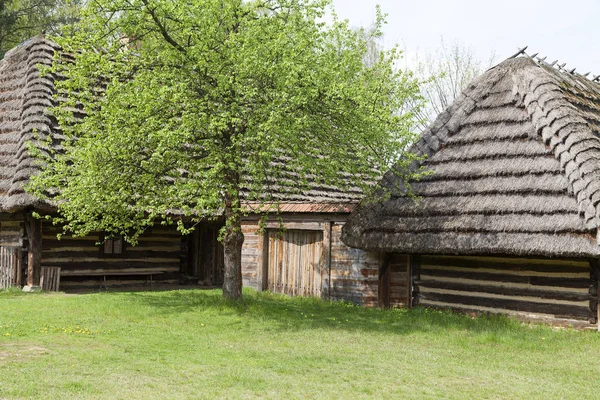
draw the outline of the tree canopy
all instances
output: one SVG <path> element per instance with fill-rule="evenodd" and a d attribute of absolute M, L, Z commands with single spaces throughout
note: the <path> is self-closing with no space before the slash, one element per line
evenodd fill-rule
<path fill-rule="evenodd" d="M 42 172 L 32 180 L 29 190 L 56 200 L 65 229 L 77 235 L 99 230 L 121 235 L 133 243 L 142 231 L 158 221 L 178 220 L 192 222 L 224 216 L 225 279 L 224 296 L 241 296 L 241 248 L 243 239 L 239 220 L 252 203 L 277 203 L 282 193 L 296 193 L 315 183 L 343 188 L 357 184 L 366 191 L 393 163 L 407 181 L 411 173 L 407 168 L 414 156 L 407 154 L 397 161 L 397 157 L 414 140 L 412 115 L 398 112 L 407 100 L 418 97 L 418 85 L 411 75 L 394 68 L 401 54 L 395 49 L 381 52 L 369 66 L 364 61 L 370 49 L 368 36 L 334 17 L 326 24 L 328 0 L 108 0 L 87 2 L 80 21 L 66 36 L 55 38 L 63 49 L 52 71 L 62 77 L 56 84 L 62 100 L 54 111 L 63 129 L 64 141 L 60 151 L 38 152 L 45 165 Z M 380 35 L 384 17 L 378 9 L 376 22 L 369 35 Z"/>
<path fill-rule="evenodd" d="M 5 52 L 15 46 L 31 37 L 39 34 L 44 30 L 50 33 L 57 33 L 62 26 L 66 24 L 71 24 L 77 20 L 78 16 L 78 10 L 83 0 L 0 0 L 0 58 L 2 58 Z"/>

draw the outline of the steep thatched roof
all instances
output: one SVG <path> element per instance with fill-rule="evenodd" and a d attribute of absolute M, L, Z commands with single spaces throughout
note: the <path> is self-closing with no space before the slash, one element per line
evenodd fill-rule
<path fill-rule="evenodd" d="M 52 75 L 40 76 L 39 65 L 52 65 L 54 52 L 58 49 L 57 45 L 40 35 L 33 38 L 8 52 L 0 62 L 0 212 L 14 212 L 27 208 L 46 209 L 52 206 L 26 193 L 23 188 L 30 176 L 38 170 L 37 160 L 31 157 L 27 149 L 27 142 L 37 137 L 43 140 L 50 134 L 55 144 L 59 143 L 61 139 L 60 130 L 55 120 L 49 115 L 48 110 L 53 104 L 54 85 Z M 282 204 L 282 209 L 295 210 L 289 212 L 319 212 L 324 213 L 347 212 L 347 205 L 357 203 L 363 195 L 359 187 L 354 187 L 344 190 L 312 180 L 307 187 L 299 191 L 290 191 L 289 184 L 285 187 L 272 183 L 274 191 L 273 198 Z M 300 179 L 293 171 L 284 172 L 283 177 L 290 183 Z M 323 206 L 309 209 L 294 207 L 307 203 Z"/>
<path fill-rule="evenodd" d="M 416 152 L 428 157 L 420 164 L 434 173 L 419 182 L 412 183 L 413 192 L 421 198 L 416 201 L 406 196 L 391 173 L 386 174 L 381 184 L 393 190 L 389 200 L 360 206 L 351 216 L 343 231 L 343 240 L 349 245 L 374 251 L 440 254 L 485 254 L 563 256 L 599 256 L 600 252 L 595 233 L 600 225 L 600 85 L 580 75 L 558 69 L 525 56 L 504 61 L 475 80 L 463 93 L 422 135 L 415 148 Z"/>
<path fill-rule="evenodd" d="M 11 212 L 28 207 L 41 208 L 49 205 L 25 193 L 23 187 L 30 175 L 36 172 L 36 162 L 29 154 L 26 143 L 37 135 L 41 136 L 57 132 L 57 126 L 45 111 L 51 105 L 54 86 L 51 76 L 41 77 L 38 65 L 50 65 L 56 45 L 40 36 L 38 36 L 8 52 L 0 62 L 0 212 Z"/>

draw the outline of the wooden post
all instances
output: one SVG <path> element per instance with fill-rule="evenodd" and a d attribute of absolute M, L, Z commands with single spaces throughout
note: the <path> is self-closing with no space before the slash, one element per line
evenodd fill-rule
<path fill-rule="evenodd" d="M 326 276 L 326 279 L 322 279 L 322 284 L 323 286 L 321 292 L 323 298 L 323 294 L 327 293 L 327 298 L 331 301 L 331 271 L 332 249 L 332 242 L 331 238 L 332 234 L 332 228 L 333 222 L 326 221 L 323 226 L 323 263 L 322 278 Z"/>
<path fill-rule="evenodd" d="M 189 238 L 189 242 L 188 246 L 189 250 L 190 258 L 188 262 L 188 273 L 191 277 L 198 278 L 199 276 L 199 263 L 200 253 L 199 249 L 200 241 L 200 226 L 197 226 L 192 233 Z"/>
<path fill-rule="evenodd" d="M 15 273 L 15 286 L 21 287 L 22 283 L 22 261 L 21 250 L 20 248 L 16 248 L 14 253 L 15 261 L 14 260 L 16 270 Z"/>
<path fill-rule="evenodd" d="M 257 267 L 258 269 L 257 286 L 259 291 L 264 291 L 268 289 L 268 274 L 269 246 L 269 237 L 267 229 L 263 229 L 258 239 L 259 246 L 258 251 Z"/>
<path fill-rule="evenodd" d="M 418 305 L 418 300 L 419 288 L 417 283 L 420 279 L 420 256 L 412 254 L 409 257 L 409 264 L 410 262 L 409 271 L 409 308 L 413 308 L 414 306 Z"/>
<path fill-rule="evenodd" d="M 42 235 L 42 222 L 40 219 L 36 218 L 29 214 L 26 218 L 25 222 L 29 244 L 27 266 L 27 285 L 22 289 L 25 291 L 34 291 L 40 289 L 41 259 Z"/>
<path fill-rule="evenodd" d="M 600 264 L 598 259 L 593 259 L 589 261 L 592 272 L 589 277 L 592 279 L 592 285 L 590 286 L 589 293 L 592 296 L 596 298 L 590 301 L 590 311 L 595 312 L 595 318 L 593 318 L 593 314 L 590 318 L 590 323 L 594 323 L 593 319 L 594 319 L 597 324 L 598 331 L 600 331 L 600 307 L 598 307 L 600 304 L 599 286 L 600 280 Z M 594 301 L 596 304 L 596 310 L 593 309 L 591 302 Z"/>

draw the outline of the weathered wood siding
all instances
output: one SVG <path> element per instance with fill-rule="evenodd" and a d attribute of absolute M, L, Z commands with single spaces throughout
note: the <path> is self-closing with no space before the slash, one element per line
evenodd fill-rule
<path fill-rule="evenodd" d="M 242 224 L 242 231 L 244 235 L 244 241 L 242 249 L 242 272 L 243 286 L 254 288 L 258 290 L 262 290 L 266 288 L 266 282 L 264 286 L 262 281 L 259 282 L 262 278 L 263 263 L 262 265 L 264 235 L 256 233 L 259 227 L 255 221 L 244 221 Z"/>
<path fill-rule="evenodd" d="M 17 218 L 13 215 L 3 215 L 0 221 L 0 289 L 4 289 L 13 286 L 21 286 L 23 282 L 23 254 L 21 249 L 24 244 L 24 225 L 22 217 Z M 4 218 L 15 218 L 14 220 L 7 220 Z"/>
<path fill-rule="evenodd" d="M 292 230 L 281 232 L 271 229 L 268 233 L 268 280 L 267 286 L 270 291 L 295 296 L 302 296 L 321 297 L 322 293 L 323 255 L 323 232 L 307 230 Z"/>
<path fill-rule="evenodd" d="M 42 241 L 42 267 L 61 267 L 61 285 L 65 286 L 77 276 L 87 274 L 91 276 L 100 274 L 104 271 L 116 272 L 125 278 L 129 272 L 132 276 L 144 271 L 152 271 L 163 272 L 154 277 L 155 280 L 171 280 L 177 279 L 180 269 L 182 250 L 182 237 L 175 227 L 153 227 L 139 238 L 139 242 L 135 247 L 124 243 L 125 248 L 123 255 L 113 255 L 109 256 L 101 254 L 101 246 L 97 244 L 100 238 L 99 234 L 95 234 L 78 238 L 63 236 L 59 241 L 56 236 L 61 229 L 44 222 Z"/>
<path fill-rule="evenodd" d="M 42 267 L 41 269 L 40 286 L 42 290 L 47 291 L 60 291 L 60 274 L 61 270 L 60 267 Z"/>
<path fill-rule="evenodd" d="M 376 306 L 378 302 L 378 281 L 380 261 L 379 253 L 369 253 L 357 248 L 351 248 L 341 241 L 341 230 L 344 222 L 336 222 L 332 224 L 331 233 L 331 269 L 330 298 L 333 300 L 341 300 L 369 306 Z"/>
<path fill-rule="evenodd" d="M 597 297 L 590 294 L 595 284 L 588 261 L 582 260 L 485 257 L 417 256 L 419 260 L 414 272 L 414 303 L 425 306 L 440 307 L 449 307 L 454 309 L 517 314 L 553 318 L 562 318 L 594 321 L 596 317 Z"/>
<path fill-rule="evenodd" d="M 21 267 L 20 256 L 20 249 L 16 247 L 10 247 L 0 246 L 0 289 L 6 289 L 10 287 L 20 285 L 21 276 L 20 265 Z"/>
<path fill-rule="evenodd" d="M 342 300 L 371 306 L 377 305 L 378 279 L 380 258 L 378 254 L 367 253 L 362 250 L 348 247 L 341 240 L 341 229 L 344 223 L 345 217 L 312 214 L 306 215 L 284 214 L 281 219 L 286 230 L 301 230 L 322 232 L 322 271 L 321 275 L 322 281 L 321 297 L 334 300 Z M 242 252 L 242 273 L 244 286 L 251 287 L 260 290 L 267 289 L 269 272 L 268 262 L 270 251 L 268 232 L 280 228 L 280 221 L 268 221 L 266 232 L 258 233 L 258 221 L 249 219 L 242 223 L 242 230 L 245 236 Z"/>

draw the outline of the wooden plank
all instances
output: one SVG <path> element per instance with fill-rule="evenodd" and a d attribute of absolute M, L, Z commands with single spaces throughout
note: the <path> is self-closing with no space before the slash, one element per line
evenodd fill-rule
<path fill-rule="evenodd" d="M 88 241 L 95 243 L 99 241 L 99 239 L 98 235 L 91 235 L 80 237 L 67 236 L 63 236 L 60 240 L 58 239 L 56 234 L 48 234 L 45 230 L 43 231 L 47 233 L 42 235 L 42 239 L 51 241 L 54 240 L 61 243 L 71 241 L 75 242 Z"/>
<path fill-rule="evenodd" d="M 131 262 L 128 260 L 120 260 L 123 261 L 118 263 L 112 262 L 115 260 L 107 260 L 105 261 L 74 263 L 50 263 L 44 260 L 44 265 L 47 266 L 61 267 L 65 270 L 74 270 L 79 269 L 84 270 L 111 269 L 115 270 L 134 269 L 141 269 L 149 267 L 154 268 L 167 268 L 170 270 L 180 271 L 180 267 L 179 262 L 172 262 L 166 263 L 162 262 L 152 263 L 147 261 L 139 262 Z"/>
<path fill-rule="evenodd" d="M 41 270 L 40 287 L 41 285 L 42 290 L 49 291 L 58 291 L 60 286 L 60 278 L 61 272 L 60 274 L 61 268 L 59 267 L 42 267 Z"/>
<path fill-rule="evenodd" d="M 579 291 L 568 291 L 564 290 L 560 291 L 553 287 L 553 290 L 541 289 L 535 286 L 529 285 L 513 285 L 509 284 L 491 285 L 486 285 L 485 281 L 473 284 L 467 283 L 460 283 L 453 281 L 432 280 L 424 279 L 415 283 L 420 286 L 431 288 L 458 290 L 468 292 L 476 292 L 474 291 L 496 294 L 501 294 L 519 296 L 539 297 L 545 299 L 553 299 L 579 301 L 588 301 L 595 298 L 583 290 Z"/>
<path fill-rule="evenodd" d="M 497 299 L 501 300 L 503 299 L 532 302 L 534 303 L 555 304 L 587 306 L 588 307 L 589 299 L 582 299 L 570 300 L 547 298 L 528 296 L 509 295 L 501 293 L 491 293 L 479 291 L 463 291 L 452 289 L 447 289 L 433 288 L 421 285 L 420 294 L 429 293 L 444 294 L 491 299 Z"/>
<path fill-rule="evenodd" d="M 328 299 L 331 299 L 331 273 L 332 251 L 332 222 L 327 222 L 324 227 L 323 232 L 323 250 L 322 255 L 323 259 L 322 263 L 321 280 L 321 294 L 326 295 Z"/>
<path fill-rule="evenodd" d="M 590 263 L 586 260 L 578 259 L 557 259 L 529 257 L 498 257 L 476 256 L 442 256 L 422 255 L 422 264 L 444 262 L 441 260 L 447 260 L 452 266 L 456 262 L 465 262 L 477 265 L 497 263 L 514 265 L 517 264 L 552 266 L 567 266 L 588 268 Z"/>
<path fill-rule="evenodd" d="M 533 321 L 551 322 L 559 320 L 570 323 L 580 321 L 582 327 L 585 326 L 585 318 L 581 317 L 576 318 L 567 316 L 561 317 L 552 314 L 538 313 L 533 313 L 525 311 L 510 310 L 504 309 L 498 309 L 489 307 L 469 305 L 465 305 L 456 303 L 449 303 L 427 300 L 423 300 L 423 306 L 436 308 L 449 309 L 459 312 L 478 312 L 510 315 L 524 320 Z"/>
<path fill-rule="evenodd" d="M 530 283 L 535 285 L 548 286 L 577 287 L 586 287 L 589 282 L 589 278 L 577 278 L 555 277 L 551 278 L 545 277 L 533 277 L 526 275 L 522 275 L 502 274 L 502 271 L 494 271 L 494 273 L 484 272 L 472 272 L 468 270 L 438 269 L 432 269 L 427 266 L 420 265 L 420 271 L 421 275 L 446 277 L 455 278 L 464 278 L 478 280 L 484 280 L 520 283 Z"/>
<path fill-rule="evenodd" d="M 61 269 L 60 274 L 63 276 L 92 276 L 115 275 L 143 275 L 156 274 L 170 272 L 175 272 L 179 270 L 179 267 L 157 267 L 155 268 L 138 268 L 116 269 L 105 268 L 91 269 L 75 269 L 71 270 L 67 269 Z"/>
<path fill-rule="evenodd" d="M 11 285 L 11 266 L 7 264 L 5 257 L 6 248 L 0 246 L 0 289 L 8 289 Z"/>
<path fill-rule="evenodd" d="M 480 285 L 502 287 L 509 286 L 514 288 L 543 290 L 549 292 L 563 292 L 567 291 L 572 293 L 589 294 L 589 287 L 584 286 L 568 288 L 557 286 L 531 285 L 530 283 L 518 283 L 506 282 L 499 280 L 478 280 L 458 277 L 454 278 L 423 274 L 419 279 L 413 279 L 414 282 L 423 281 L 434 281 L 470 285 Z"/>
<path fill-rule="evenodd" d="M 180 255 L 180 251 L 157 251 L 145 249 L 146 250 L 131 252 L 127 251 L 128 254 L 116 255 L 109 257 L 104 257 L 102 253 L 100 253 L 100 249 L 97 248 L 92 251 L 86 250 L 77 251 L 72 250 L 66 251 L 47 252 L 43 251 L 42 254 L 45 261 L 50 260 L 54 262 L 91 261 L 97 260 L 116 259 L 143 260 L 148 258 L 166 260 L 179 260 Z"/>
<path fill-rule="evenodd" d="M 44 259 L 44 263 L 49 264 L 72 263 L 109 263 L 113 264 L 132 263 L 138 262 L 139 263 L 166 263 L 179 262 L 179 258 L 170 254 L 170 257 L 160 257 L 162 258 L 155 257 L 125 258 L 117 257 L 119 258 L 83 257 L 65 257 L 61 258 L 55 257 Z"/>
<path fill-rule="evenodd" d="M 15 279 L 15 286 L 20 287 L 22 284 L 23 280 L 22 273 L 21 254 L 21 250 L 18 246 L 17 248 L 16 246 L 14 254 L 15 274 L 16 278 Z"/>
<path fill-rule="evenodd" d="M 319 222 L 283 222 L 283 224 L 274 221 L 270 221 L 266 223 L 265 228 L 269 230 L 273 230 L 278 231 L 283 228 L 283 232 L 297 230 L 320 231 L 324 230 L 324 224 Z"/>
<path fill-rule="evenodd" d="M 510 310 L 549 314 L 559 317 L 587 319 L 589 315 L 589 311 L 587 307 L 575 305 L 539 303 L 518 300 L 474 297 L 450 294 L 429 293 L 422 293 L 419 295 L 421 304 L 428 300 L 447 303 L 488 307 L 503 310 Z"/>
<path fill-rule="evenodd" d="M 522 276 L 557 277 L 555 278 L 575 278 L 586 277 L 590 272 L 589 268 L 576 271 L 565 269 L 552 268 L 551 270 L 545 271 L 541 268 L 531 269 L 527 269 L 503 268 L 502 265 L 481 265 L 470 267 L 472 266 L 446 266 L 422 263 L 420 267 L 424 270 L 438 270 L 461 271 L 483 273 L 499 273 L 507 275 Z"/>

